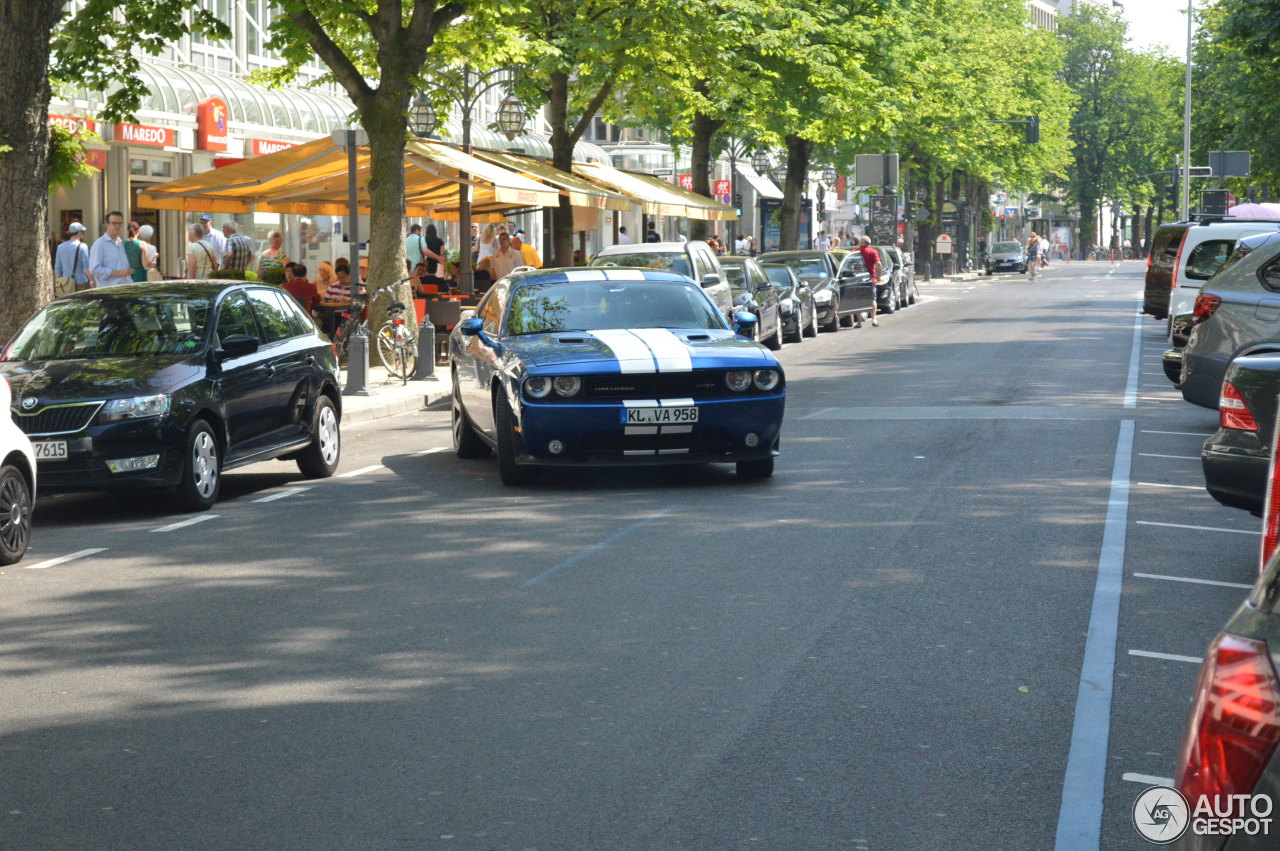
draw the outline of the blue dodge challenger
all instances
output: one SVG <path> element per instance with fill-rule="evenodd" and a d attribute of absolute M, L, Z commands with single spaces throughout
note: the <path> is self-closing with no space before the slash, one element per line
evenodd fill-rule
<path fill-rule="evenodd" d="M 785 401 L 785 376 L 773 353 L 732 330 L 703 290 L 684 276 L 649 269 L 549 269 L 514 274 L 495 283 L 471 316 L 456 325 L 448 343 L 455 387 L 452 404 L 454 446 L 459 457 L 475 458 L 497 453 L 501 480 L 508 485 L 533 484 L 542 466 L 733 463 L 740 478 L 759 479 L 771 476 L 779 446 Z M 751 314 L 741 313 L 736 331 L 750 332 Z"/>

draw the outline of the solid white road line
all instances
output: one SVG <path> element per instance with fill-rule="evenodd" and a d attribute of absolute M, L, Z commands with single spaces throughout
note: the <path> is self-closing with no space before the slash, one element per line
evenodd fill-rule
<path fill-rule="evenodd" d="M 1200 456 L 1185 456 L 1150 453 L 1138 453 L 1142 457 L 1151 457 L 1171 459 L 1199 461 L 1201 460 Z"/>
<path fill-rule="evenodd" d="M 1131 409 L 1136 407 L 1137 388 L 1138 384 L 1138 374 L 1140 367 L 1140 359 L 1142 348 L 1142 316 L 1137 316 L 1135 320 L 1130 360 L 1123 407 Z"/>
<path fill-rule="evenodd" d="M 1174 654 L 1170 654 L 1139 650 L 1129 649 L 1128 654 L 1134 656 L 1162 660 L 1183 662 L 1195 664 L 1199 664 L 1203 661 L 1202 657 L 1197 657 Z"/>
<path fill-rule="evenodd" d="M 1141 430 L 1141 433 L 1187 436 L 1191 436 L 1205 438 L 1212 436 L 1212 433 L 1197 433 L 1173 431 L 1149 430 Z"/>
<path fill-rule="evenodd" d="M 304 492 L 311 488 L 302 487 L 285 490 L 259 499 L 251 500 L 255 503 L 266 503 L 271 502 Z"/>
<path fill-rule="evenodd" d="M 152 533 L 161 532 L 167 532 L 172 531 L 219 518 L 222 515 L 212 514 L 203 514 L 201 515 L 151 530 Z"/>
<path fill-rule="evenodd" d="M 1247 584 L 1212 580 L 1141 573 L 1135 572 L 1133 576 L 1139 578 L 1147 578 L 1170 581 L 1199 584 L 1240 589 L 1250 589 L 1254 586 Z"/>
<path fill-rule="evenodd" d="M 106 551 L 107 548 L 92 548 L 78 551 L 59 557 L 29 565 L 23 565 L 27 569 L 45 569 L 69 562 L 74 560 Z"/>
<path fill-rule="evenodd" d="M 1208 527 L 1196 525 L 1171 523 L 1152 521 L 1134 521 L 1139 525 L 1143 525 L 1183 529 L 1205 531 L 1211 531 L 1231 533 L 1251 535 L 1259 535 L 1259 530 L 1241 530 L 1218 527 Z"/>
<path fill-rule="evenodd" d="M 1190 486 L 1162 483 L 1136 482 L 1135 485 L 1164 488 L 1182 489 L 1199 490 L 1203 490 L 1203 486 Z"/>
<path fill-rule="evenodd" d="M 1168 778 L 1137 773 L 1124 773 L 1121 779 L 1128 782 L 1139 783 L 1150 786 L 1161 786 L 1172 787 L 1175 782 L 1173 778 Z"/>
<path fill-rule="evenodd" d="M 363 474 L 381 469 L 384 469 L 385 465 L 377 464 L 359 468 L 339 475 L 335 478 L 346 478 L 358 476 Z"/>
<path fill-rule="evenodd" d="M 410 457 L 419 457 L 432 454 L 443 452 L 448 449 L 445 447 L 436 447 L 418 452 L 412 453 Z"/>

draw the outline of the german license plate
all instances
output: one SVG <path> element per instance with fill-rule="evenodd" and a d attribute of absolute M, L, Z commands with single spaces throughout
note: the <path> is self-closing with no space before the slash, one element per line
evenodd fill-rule
<path fill-rule="evenodd" d="M 621 422 L 625 425 L 650 424 L 688 424 L 698 422 L 699 412 L 697 406 L 673 406 L 669 407 L 630 407 L 621 412 Z"/>
<path fill-rule="evenodd" d="M 68 458 L 68 445 L 66 441 L 34 441 L 32 445 L 36 460 L 47 459 L 45 460 L 64 459 Z"/>

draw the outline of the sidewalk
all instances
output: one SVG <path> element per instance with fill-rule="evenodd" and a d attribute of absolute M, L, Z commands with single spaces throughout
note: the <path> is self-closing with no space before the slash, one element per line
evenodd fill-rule
<path fill-rule="evenodd" d="M 447 366 L 437 366 L 435 370 L 436 380 L 409 380 L 407 384 L 402 382 L 400 378 L 388 378 L 387 370 L 379 364 L 370 364 L 367 386 L 369 396 L 342 395 L 342 424 L 347 425 L 391 416 L 410 411 L 423 409 L 430 405 L 448 400 L 452 392 L 451 374 Z M 346 371 L 342 370 L 339 377 L 344 389 L 346 382 Z"/>

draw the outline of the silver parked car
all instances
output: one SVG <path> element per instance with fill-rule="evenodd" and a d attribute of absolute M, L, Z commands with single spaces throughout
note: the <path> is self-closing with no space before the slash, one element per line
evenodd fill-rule
<path fill-rule="evenodd" d="M 589 262 L 592 267 L 617 267 L 642 268 L 669 271 L 684 275 L 701 286 L 732 327 L 734 323 L 733 296 L 729 282 L 714 252 L 706 242 L 699 240 L 690 240 L 686 242 L 668 242 L 616 245 L 603 249 Z"/>
<path fill-rule="evenodd" d="M 1218 410 L 1222 382 L 1229 363 L 1242 355 L 1280 352 L 1280 232 L 1266 237 L 1252 237 L 1247 240 L 1249 251 L 1237 249 L 1226 263 L 1203 286 L 1192 311 L 1192 331 L 1181 357 L 1180 388 L 1186 401 L 1211 409 Z"/>

